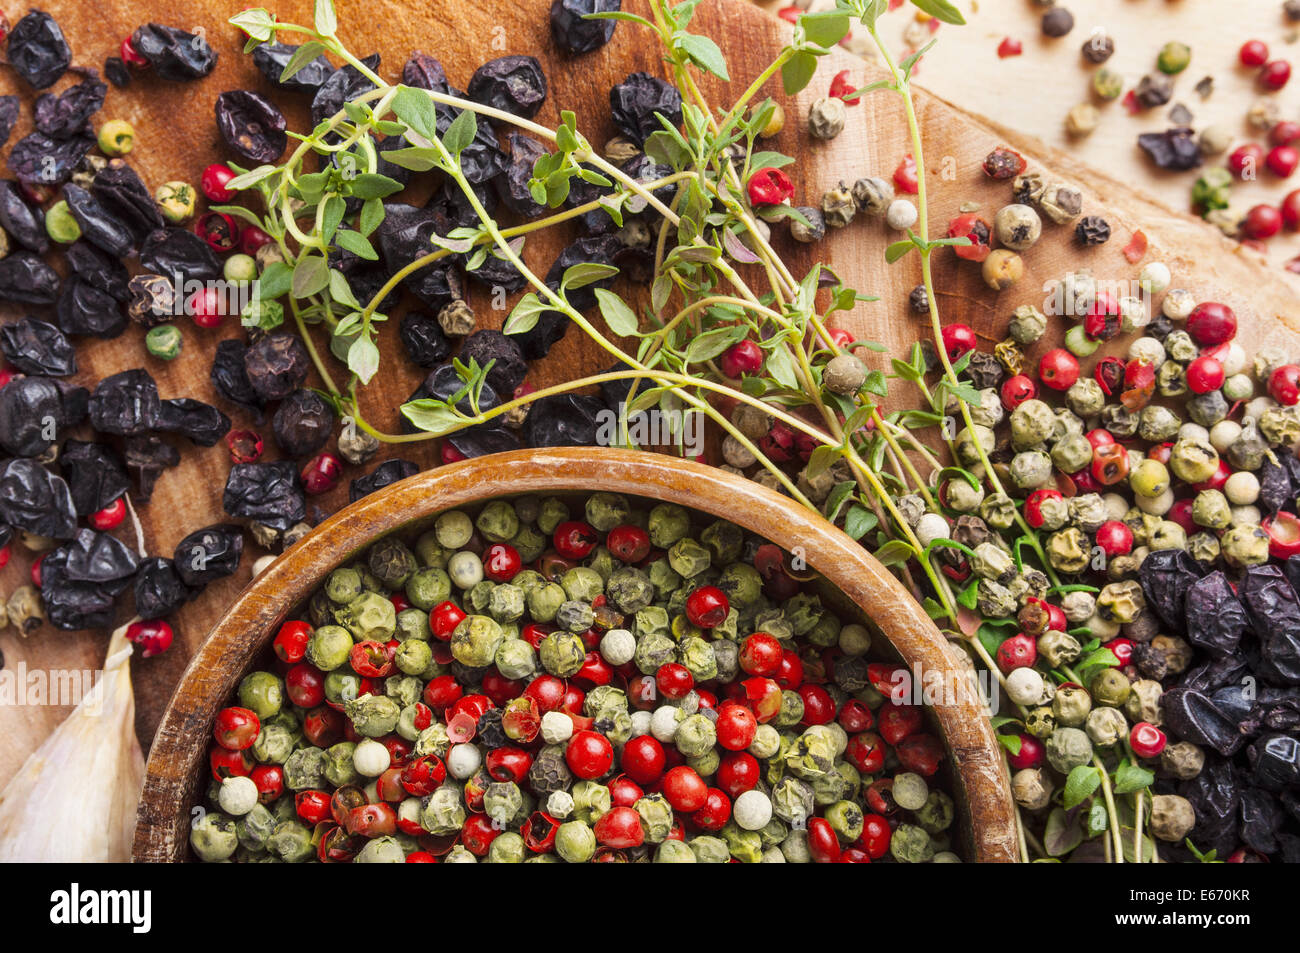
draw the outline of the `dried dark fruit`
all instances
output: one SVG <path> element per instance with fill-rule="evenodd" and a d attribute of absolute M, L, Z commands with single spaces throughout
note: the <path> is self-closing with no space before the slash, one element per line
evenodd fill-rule
<path fill-rule="evenodd" d="M 525 55 L 509 55 L 489 60 L 478 68 L 469 81 L 466 92 L 468 99 L 479 104 L 525 118 L 531 118 L 536 115 L 547 95 L 547 82 L 538 59 Z"/>
<path fill-rule="evenodd" d="M 274 42 L 260 44 L 254 50 L 252 56 L 254 64 L 268 81 L 278 88 L 290 91 L 310 93 L 314 95 L 336 70 L 324 55 L 318 56 L 301 67 L 291 77 L 281 80 L 282 73 L 300 47 L 296 45 Z"/>
<path fill-rule="evenodd" d="M 56 382 L 41 376 L 22 376 L 14 379 L 0 390 L 0 446 L 8 456 L 33 457 L 42 455 L 56 442 L 58 429 L 62 422 L 63 410 L 62 394 Z"/>
<path fill-rule="evenodd" d="M 239 155 L 250 162 L 260 164 L 272 164 L 280 157 L 287 145 L 286 122 L 285 116 L 274 104 L 258 93 L 246 90 L 234 90 L 221 93 L 215 102 L 215 115 L 218 128 L 227 145 Z"/>
<path fill-rule="evenodd" d="M 533 403 L 521 431 L 527 444 L 533 448 L 564 446 L 591 446 L 596 444 L 602 414 L 609 413 L 603 401 L 598 398 L 585 395 L 561 394 L 541 398 Z"/>
<path fill-rule="evenodd" d="M 413 87 L 447 94 L 450 89 L 444 69 L 439 60 L 421 51 L 414 51 L 404 66 L 402 74 L 402 84 Z"/>
<path fill-rule="evenodd" d="M 129 86 L 132 79 L 130 72 L 120 56 L 111 56 L 106 58 L 103 69 L 106 79 L 115 87 L 121 89 Z"/>
<path fill-rule="evenodd" d="M 221 278 L 222 271 L 221 264 L 213 250 L 197 235 L 185 229 L 166 228 L 153 231 L 147 236 L 140 250 L 140 265 L 146 272 L 171 277 L 178 275 L 186 283 L 193 281 L 204 282 L 215 281 Z"/>
<path fill-rule="evenodd" d="M 1290 512 L 1295 512 L 1296 493 L 1287 469 L 1265 457 L 1257 473 L 1260 484 L 1258 503 L 1265 516 L 1271 516 L 1284 509 Z M 1300 575 L 1300 563 L 1295 574 L 1288 570 L 1288 575 L 1294 586 Z"/>
<path fill-rule="evenodd" d="M 135 243 L 132 232 L 93 197 L 91 193 L 69 182 L 63 189 L 63 194 L 74 219 L 80 227 L 83 239 L 111 254 L 120 258 L 130 256 Z"/>
<path fill-rule="evenodd" d="M 1221 708 L 1211 696 L 1191 689 L 1175 688 L 1165 692 L 1161 699 L 1161 709 L 1169 729 L 1180 739 L 1212 748 L 1225 756 L 1232 755 L 1244 745 L 1247 739 L 1238 729 L 1239 719 Z"/>
<path fill-rule="evenodd" d="M 90 75 L 80 83 L 70 87 L 60 94 L 43 94 L 37 98 L 34 107 L 36 130 L 55 139 L 64 139 L 85 131 L 88 121 L 104 104 L 107 87 L 93 70 Z"/>
<path fill-rule="evenodd" d="M 178 314 L 176 287 L 171 280 L 157 275 L 141 274 L 131 278 L 128 283 L 128 290 L 131 296 L 127 309 L 128 316 L 146 328 L 152 328 L 169 321 Z"/>
<path fill-rule="evenodd" d="M 136 172 L 121 159 L 114 159 L 96 175 L 90 189 L 91 193 L 107 211 L 130 230 L 136 245 L 140 245 L 156 230 L 163 229 L 165 224 L 158 207 L 148 188 Z"/>
<path fill-rule="evenodd" d="M 179 577 L 172 559 L 161 557 L 151 557 L 140 562 L 133 584 L 135 611 L 142 619 L 157 619 L 171 615 L 194 595 Z"/>
<path fill-rule="evenodd" d="M 651 133 L 663 129 L 659 116 L 675 127 L 682 123 L 682 99 L 677 89 L 666 81 L 645 72 L 631 73 L 623 82 L 611 88 L 610 99 L 613 121 L 622 133 L 640 147 Z"/>
<path fill-rule="evenodd" d="M 347 65 L 331 74 L 319 87 L 313 99 L 311 107 L 311 118 L 313 125 L 318 125 L 342 110 L 344 103 L 375 89 L 374 84 L 352 66 Z M 380 63 L 380 55 L 373 54 L 361 60 L 370 70 L 376 70 Z"/>
<path fill-rule="evenodd" d="M 475 270 L 466 270 L 466 275 L 476 283 L 496 293 L 503 291 L 507 294 L 512 294 L 523 289 L 527 284 L 527 279 L 517 267 L 496 249 L 491 249 Z"/>
<path fill-rule="evenodd" d="M 387 206 L 387 214 L 374 236 L 390 276 L 433 250 L 429 237 L 436 233 L 444 235 L 448 228 L 435 211 L 393 202 Z M 444 259 L 418 270 L 404 279 L 403 284 L 423 303 L 436 311 L 452 301 L 463 296 L 463 284 L 458 267 L 452 259 Z"/>
<path fill-rule="evenodd" d="M 1152 552 L 1143 561 L 1139 570 L 1139 578 L 1147 602 L 1165 623 L 1181 633 L 1185 628 L 1184 604 L 1188 589 L 1204 573 L 1187 551 L 1170 549 Z"/>
<path fill-rule="evenodd" d="M 531 195 L 529 184 L 536 160 L 549 152 L 541 143 L 530 137 L 518 133 L 509 135 L 510 156 L 505 167 L 493 181 L 504 205 L 517 215 L 528 218 L 537 216 L 546 212 L 546 207 L 535 202 Z"/>
<path fill-rule="evenodd" d="M 65 377 L 76 373 L 77 367 L 75 352 L 71 343 L 58 327 L 28 315 L 16 322 L 9 323 L 0 328 L 0 351 L 8 362 L 26 374 Z"/>
<path fill-rule="evenodd" d="M 1265 680 L 1286 685 L 1300 685 L 1300 599 L 1279 568 L 1272 565 L 1249 567 L 1240 586 L 1240 597 L 1250 617 L 1253 631 L 1259 641 L 1260 661 L 1255 671 Z"/>
<path fill-rule="evenodd" d="M 475 137 L 462 152 L 460 158 L 463 173 L 470 184 L 477 185 L 489 182 L 505 166 L 506 158 L 502 152 L 492 126 L 487 122 L 477 122 Z M 461 109 L 439 106 L 436 113 L 437 131 L 441 137 L 445 135 L 451 124 L 460 114 Z M 453 88 L 450 93 L 462 98 L 466 96 Z"/>
<path fill-rule="evenodd" d="M 34 460 L 22 458 L 8 461 L 0 471 L 0 522 L 15 529 L 54 539 L 71 539 L 76 531 L 76 514 L 68 487 L 63 479 L 53 474 Z"/>
<path fill-rule="evenodd" d="M 18 119 L 20 111 L 20 101 L 18 97 L 13 95 L 0 96 L 0 148 L 6 144 Z"/>
<path fill-rule="evenodd" d="M 480 424 L 449 435 L 445 438 L 465 459 L 520 449 L 521 445 L 520 438 L 515 431 L 503 426 L 488 424 Z"/>
<path fill-rule="evenodd" d="M 18 251 L 0 260 L 0 300 L 37 305 L 53 305 L 56 299 L 60 283 L 59 275 L 39 257 L 31 252 Z"/>
<path fill-rule="evenodd" d="M 1236 683 L 1241 683 L 1243 678 L 1250 674 L 1246 659 L 1238 657 L 1229 656 L 1214 659 L 1188 671 L 1178 683 L 1178 687 L 1190 689 L 1206 694 L 1211 694 L 1226 686 Z"/>
<path fill-rule="evenodd" d="M 1242 793 L 1240 812 L 1240 835 L 1245 845 L 1264 854 L 1276 853 L 1278 849 L 1277 833 L 1283 821 L 1282 807 L 1275 797 L 1266 791 L 1258 788 L 1245 788 Z M 1294 745 L 1294 739 L 1286 739 Z"/>
<path fill-rule="evenodd" d="M 471 226 L 478 221 L 478 213 L 473 207 L 463 190 L 455 183 L 447 181 L 440 192 L 432 199 L 430 203 L 447 222 L 449 227 Z M 496 191 L 487 181 L 470 186 L 477 200 L 490 217 L 494 214 L 500 201 Z M 503 154 L 493 151 L 491 155 L 491 166 L 484 166 L 485 174 L 488 178 L 497 175 L 506 160 Z"/>
<path fill-rule="evenodd" d="M 263 401 L 277 400 L 285 398 L 304 383 L 309 372 L 310 358 L 304 346 L 296 334 L 280 333 L 266 336 L 249 346 L 244 356 L 244 366 L 248 381 L 254 393 Z"/>
<path fill-rule="evenodd" d="M 451 343 L 436 317 L 423 312 L 412 311 L 407 313 L 400 322 L 399 334 L 407 354 L 413 363 L 421 367 L 431 367 L 446 359 L 451 353 Z"/>
<path fill-rule="evenodd" d="M 1236 652 L 1242 636 L 1250 625 L 1245 611 L 1223 572 L 1216 570 L 1191 585 L 1187 591 L 1185 605 L 1188 641 L 1216 657 L 1229 656 Z"/>
<path fill-rule="evenodd" d="M 137 29 L 130 37 L 131 46 L 148 62 L 151 69 L 159 78 L 170 81 L 184 81 L 202 78 L 211 73 L 218 61 L 218 54 L 203 37 L 183 30 L 154 23 L 150 23 Z"/>
<path fill-rule="evenodd" d="M 227 524 L 217 524 L 196 531 L 185 537 L 177 546 L 173 557 L 175 570 L 184 584 L 192 589 L 199 589 L 214 581 L 233 574 L 238 568 L 243 548 L 243 536 L 238 526 Z"/>
<path fill-rule="evenodd" d="M 114 619 L 115 599 L 130 586 L 138 567 L 139 559 L 126 545 L 110 534 L 83 528 L 72 541 L 48 553 L 41 561 L 41 596 L 50 622 L 58 629 L 73 630 L 110 627 Z"/>
<path fill-rule="evenodd" d="M 16 184 L 10 180 L 0 180 L 0 225 L 11 238 L 21 245 L 39 254 L 43 254 L 49 249 L 49 239 L 44 224 L 44 213 L 38 208 L 33 208 L 22 197 Z"/>
<path fill-rule="evenodd" d="M 8 157 L 8 166 L 20 181 L 31 186 L 57 187 L 68 180 L 95 143 L 94 136 L 83 134 L 57 140 L 38 132 L 34 132 L 16 142 Z"/>
<path fill-rule="evenodd" d="M 142 369 L 131 369 L 105 378 L 96 385 L 89 401 L 89 414 L 92 427 L 98 432 L 126 436 L 140 435 L 157 429 L 161 413 L 161 403 L 155 382 L 149 373 Z"/>
<path fill-rule="evenodd" d="M 8 39 L 8 62 L 34 88 L 43 89 L 53 85 L 64 73 L 71 63 L 72 53 L 61 29 L 52 16 L 42 11 L 33 9 L 13 26 Z"/>
<path fill-rule="evenodd" d="M 1138 136 L 1138 145 L 1157 167 L 1165 170 L 1184 171 L 1199 167 L 1202 163 L 1202 156 L 1195 131 L 1188 126 L 1177 126 L 1161 132 L 1143 133 Z"/>
<path fill-rule="evenodd" d="M 205 447 L 214 446 L 230 430 L 231 420 L 217 408 L 202 401 L 190 398 L 162 400 L 156 429 L 163 432 L 183 434 L 194 444 Z"/>
<path fill-rule="evenodd" d="M 245 369 L 245 359 L 248 349 L 243 341 L 236 339 L 228 339 L 218 342 L 209 378 L 219 394 L 231 402 L 251 410 L 259 423 L 262 419 L 261 409 L 264 402 L 251 385 Z"/>
<path fill-rule="evenodd" d="M 457 394 L 466 390 L 465 381 L 460 377 L 453 364 L 447 363 L 435 369 L 425 378 L 417 392 L 422 397 L 431 397 L 444 401 L 450 400 Z M 501 398 L 489 382 L 485 382 L 478 396 L 478 406 L 480 410 L 490 410 L 500 405 Z M 458 409 L 467 414 L 475 412 L 467 394 L 456 403 Z"/>
<path fill-rule="evenodd" d="M 369 494 L 408 477 L 412 476 L 419 471 L 418 465 L 410 461 L 397 458 L 385 461 L 368 474 L 351 481 L 349 487 L 349 501 L 354 502 Z"/>
<path fill-rule="evenodd" d="M 141 502 L 149 502 L 156 482 L 165 469 L 177 466 L 180 461 L 180 455 L 177 449 L 154 434 L 128 437 L 124 443 L 124 460 L 128 473 L 136 479 L 139 488 L 137 496 Z"/>
<path fill-rule="evenodd" d="M 125 494 L 130 486 L 124 466 L 118 454 L 106 444 L 69 439 L 64 442 L 59 457 L 59 466 L 70 492 L 77 515 L 84 517 L 103 509 Z"/>
<path fill-rule="evenodd" d="M 1191 803 L 1196 815 L 1196 824 L 1190 836 L 1201 851 L 1214 850 L 1226 857 L 1237 845 L 1237 818 L 1241 797 L 1241 786 L 1232 762 L 1224 758 L 1208 755 L 1203 769 L 1197 777 L 1180 784 L 1178 793 Z"/>
<path fill-rule="evenodd" d="M 583 263 L 611 264 L 614 255 L 621 245 L 614 235 L 600 235 L 581 238 L 563 249 L 547 273 L 545 281 L 553 290 L 558 290 L 565 272 L 572 266 Z M 567 289 L 567 300 L 578 310 L 586 310 L 596 305 L 595 289 L 607 289 L 613 285 L 614 276 L 610 276 L 580 287 Z"/>
<path fill-rule="evenodd" d="M 300 388 L 292 393 L 280 403 L 272 419 L 272 428 L 277 445 L 288 457 L 307 457 L 319 451 L 329 439 L 335 420 L 335 413 L 331 404 L 317 392 Z"/>
<path fill-rule="evenodd" d="M 283 531 L 306 517 L 305 495 L 296 466 L 290 461 L 240 463 L 232 466 L 223 493 L 223 508 L 230 517 L 252 520 Z"/>
<path fill-rule="evenodd" d="M 94 336 L 108 339 L 118 336 L 127 327 L 127 319 L 120 303 L 104 290 L 74 274 L 64 282 L 59 294 L 56 309 L 59 325 L 63 332 L 72 335 Z"/>
<path fill-rule="evenodd" d="M 496 330 L 482 329 L 471 334 L 464 340 L 458 359 L 467 365 L 473 359 L 482 367 L 492 365 L 486 376 L 487 383 L 499 394 L 511 395 L 522 382 L 528 371 L 528 364 L 517 341 Z"/>
<path fill-rule="evenodd" d="M 1254 783 L 1269 791 L 1280 791 L 1300 785 L 1300 740 L 1279 734 L 1261 736 L 1247 751 L 1252 768 Z"/>
<path fill-rule="evenodd" d="M 605 19 L 584 19 L 587 14 L 620 11 L 622 0 L 553 0 L 549 15 L 552 36 L 557 46 L 569 53 L 578 54 L 589 53 L 607 44 L 611 40 L 617 21 Z"/>
<path fill-rule="evenodd" d="M 1139 81 L 1134 91 L 1136 103 L 1144 109 L 1149 109 L 1164 105 L 1170 101 L 1173 89 L 1173 78 L 1159 73 L 1144 75 Z"/>
<path fill-rule="evenodd" d="M 65 253 L 65 259 L 73 275 L 94 286 L 96 290 L 108 296 L 118 303 L 130 300 L 129 273 L 120 260 L 85 242 L 79 241 L 68 247 Z"/>

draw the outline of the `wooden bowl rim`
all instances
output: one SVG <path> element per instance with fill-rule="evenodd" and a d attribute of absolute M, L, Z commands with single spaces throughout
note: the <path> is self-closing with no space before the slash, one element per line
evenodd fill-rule
<path fill-rule="evenodd" d="M 572 491 L 620 492 L 670 502 L 725 519 L 788 548 L 790 540 L 805 540 L 806 561 L 868 615 L 908 664 L 946 673 L 953 668 L 942 633 L 897 579 L 862 546 L 822 518 L 787 497 L 726 471 L 659 454 L 608 448 L 581 447 L 518 451 L 476 458 L 422 472 L 362 498 L 324 521 L 250 582 L 193 656 L 164 714 L 150 752 L 132 853 L 137 862 L 173 862 L 183 858 L 193 781 L 206 754 L 207 729 L 251 656 L 264 648 L 280 621 L 309 595 L 323 575 L 377 539 L 445 510 L 514 494 Z M 1008 862 L 1016 859 L 1015 820 L 1007 768 L 985 708 L 968 702 L 931 705 L 953 759 L 958 807 L 964 811 L 976 862 Z"/>

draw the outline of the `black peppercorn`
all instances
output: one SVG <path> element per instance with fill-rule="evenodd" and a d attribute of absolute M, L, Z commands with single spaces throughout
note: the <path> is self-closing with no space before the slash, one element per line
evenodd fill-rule
<path fill-rule="evenodd" d="M 464 340 L 459 357 L 461 363 L 468 364 L 470 360 L 475 360 L 481 368 L 492 365 L 487 374 L 487 383 L 500 395 L 504 395 L 508 398 L 523 381 L 528 369 L 528 365 L 520 345 L 515 338 L 508 337 L 495 330 L 483 329 L 474 332 Z"/>
<path fill-rule="evenodd" d="M 1289 22 L 1300 23 L 1300 0 L 1287 0 L 1283 5 L 1283 11 L 1286 18 Z"/>
<path fill-rule="evenodd" d="M 1005 374 L 1005 370 L 1002 365 L 993 354 L 982 351 L 974 351 L 971 355 L 971 359 L 966 372 L 974 386 L 979 389 L 996 388 L 1003 381 Z"/>
<path fill-rule="evenodd" d="M 299 389 L 282 401 L 272 418 L 273 433 L 277 444 L 286 455 L 292 457 L 307 457 L 319 451 L 329 439 L 335 419 L 334 409 L 326 399 L 313 390 Z"/>
<path fill-rule="evenodd" d="M 435 317 L 426 313 L 413 311 L 402 318 L 399 328 L 399 334 L 408 356 L 419 367 L 431 367 L 446 359 L 451 353 L 451 344 L 443 328 Z"/>
<path fill-rule="evenodd" d="M 161 557 L 152 557 L 141 562 L 136 574 L 133 587 L 136 614 L 143 619 L 156 619 L 171 615 L 193 595 L 177 573 L 173 560 Z"/>
<path fill-rule="evenodd" d="M 184 538 L 177 547 L 174 554 L 174 568 L 184 584 L 192 589 L 199 589 L 216 580 L 231 575 L 238 567 L 242 555 L 243 537 L 238 527 L 230 524 L 218 524 L 198 530 Z"/>
<path fill-rule="evenodd" d="M 912 310 L 918 314 L 929 314 L 930 308 L 928 294 L 924 284 L 919 284 L 913 288 L 909 294 L 909 304 Z"/>
<path fill-rule="evenodd" d="M 613 87 L 610 92 L 610 101 L 614 122 L 623 134 L 640 146 L 651 133 L 662 129 L 657 116 L 661 116 L 676 127 L 682 122 L 682 100 L 679 91 L 669 83 L 648 73 L 638 72 L 629 75 L 624 82 Z"/>
<path fill-rule="evenodd" d="M 467 98 L 477 103 L 525 118 L 531 118 L 537 113 L 547 94 L 547 83 L 539 62 L 535 57 L 523 55 L 509 55 L 490 60 L 478 68 L 471 78 L 466 90 Z"/>
<path fill-rule="evenodd" d="M 1110 239 L 1111 229 L 1109 223 L 1104 219 L 1098 216 L 1085 216 L 1078 223 L 1075 230 L 1076 240 L 1081 244 L 1088 246 L 1103 244 Z"/>
<path fill-rule="evenodd" d="M 156 482 L 164 469 L 176 466 L 180 461 L 179 451 L 153 434 L 129 437 L 125 441 L 124 454 L 125 464 L 128 472 L 137 479 L 139 485 L 138 500 L 146 503 L 150 500 Z"/>
<path fill-rule="evenodd" d="M 585 18 L 587 14 L 620 11 L 622 0 L 553 0 L 549 15 L 552 36 L 559 47 L 567 52 L 576 54 L 589 53 L 607 44 L 612 37 L 616 24 L 614 20 Z"/>
<path fill-rule="evenodd" d="M 233 517 L 257 522 L 283 532 L 306 517 L 305 497 L 297 469 L 291 461 L 277 461 L 269 463 L 246 463 L 233 465 L 224 488 L 222 504 L 227 514 Z"/>
<path fill-rule="evenodd" d="M 1173 88 L 1173 80 L 1170 76 L 1160 73 L 1144 75 L 1137 85 L 1135 92 L 1136 101 L 1144 110 L 1164 105 L 1171 100 Z"/>
<path fill-rule="evenodd" d="M 244 356 L 244 366 L 249 384 L 253 392 L 264 401 L 283 399 L 303 384 L 307 378 L 310 360 L 309 355 L 297 335 L 286 333 L 268 335 L 250 346 Z"/>
<path fill-rule="evenodd" d="M 1093 64 L 1100 64 L 1105 62 L 1114 54 L 1115 48 L 1113 37 L 1101 32 L 1094 32 L 1082 45 L 1081 52 L 1084 59 Z"/>
<path fill-rule="evenodd" d="M 1049 37 L 1058 38 L 1067 35 L 1074 27 L 1074 18 L 1070 11 L 1062 7 L 1054 6 L 1042 15 L 1041 22 L 1041 29 L 1043 34 Z"/>

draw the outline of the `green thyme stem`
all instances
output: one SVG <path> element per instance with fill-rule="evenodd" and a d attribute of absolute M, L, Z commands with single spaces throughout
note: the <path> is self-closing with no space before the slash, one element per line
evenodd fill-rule
<path fill-rule="evenodd" d="M 1109 824 L 1114 842 L 1115 856 L 1115 863 L 1124 864 L 1124 860 L 1121 833 L 1119 827 L 1115 801 L 1113 795 L 1108 772 L 1099 755 L 1094 753 L 1093 762 L 1100 772 L 1102 789 L 1109 816 Z M 1140 834 L 1140 830 L 1135 823 L 1135 833 Z M 1140 861 L 1141 854 L 1140 849 L 1136 857 Z"/>

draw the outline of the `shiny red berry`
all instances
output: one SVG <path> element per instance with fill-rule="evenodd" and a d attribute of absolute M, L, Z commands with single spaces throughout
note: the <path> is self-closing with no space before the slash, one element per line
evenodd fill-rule
<path fill-rule="evenodd" d="M 725 351 L 720 357 L 720 368 L 725 377 L 736 378 L 757 373 L 761 369 L 765 355 L 757 343 L 747 339 L 737 343 Z"/>
<path fill-rule="evenodd" d="M 1269 47 L 1262 41 L 1253 38 L 1242 44 L 1238 52 L 1239 62 L 1244 66 L 1254 68 L 1262 66 L 1268 61 Z"/>
<path fill-rule="evenodd" d="M 127 627 L 126 638 L 133 643 L 141 647 L 143 659 L 161 654 L 169 649 L 174 639 L 173 628 L 164 620 L 147 620 L 132 623 Z"/>
<path fill-rule="evenodd" d="M 578 560 L 586 558 L 600 541 L 599 534 L 587 523 L 579 521 L 565 521 L 558 525 L 553 534 L 553 543 L 558 554 L 565 559 Z"/>
<path fill-rule="evenodd" d="M 1259 75 L 1259 81 L 1265 88 L 1274 91 L 1280 90 L 1287 85 L 1291 75 L 1291 66 L 1289 62 L 1284 60 L 1274 60 L 1265 64 L 1261 69 Z"/>
<path fill-rule="evenodd" d="M 1131 528 L 1123 522 L 1118 520 L 1110 520 L 1103 523 L 1097 530 L 1095 537 L 1096 545 L 1100 547 L 1108 558 L 1112 558 L 1130 553 L 1134 544 L 1134 537 Z"/>
<path fill-rule="evenodd" d="M 103 508 L 89 515 L 88 521 L 93 528 L 100 531 L 106 531 L 117 527 L 124 521 L 127 511 L 125 497 L 119 497 Z"/>
<path fill-rule="evenodd" d="M 1023 374 L 1013 376 L 1004 381 L 1001 387 L 1000 395 L 1002 403 L 1007 410 L 1014 410 L 1026 401 L 1037 397 L 1037 386 L 1031 378 Z"/>
<path fill-rule="evenodd" d="M 573 774 L 582 779 L 589 780 L 600 777 L 608 771 L 613 762 L 613 747 L 607 738 L 595 731 L 583 730 L 575 733 L 569 741 L 565 750 L 565 760 Z"/>
<path fill-rule="evenodd" d="M 1147 722 L 1139 722 L 1132 727 L 1129 743 L 1135 755 L 1140 758 L 1154 758 L 1160 755 L 1166 746 L 1167 740 L 1166 735 L 1159 729 Z"/>
<path fill-rule="evenodd" d="M 609 531 L 606 541 L 606 547 L 614 558 L 629 564 L 636 564 L 641 562 L 650 554 L 651 544 L 648 533 L 640 527 L 632 525 L 620 525 Z"/>
<path fill-rule="evenodd" d="M 1280 404 L 1287 406 L 1293 406 L 1300 402 L 1300 365 L 1292 364 L 1285 364 L 1274 370 L 1269 379 L 1268 388 L 1271 397 Z"/>
<path fill-rule="evenodd" d="M 1077 358 L 1064 348 L 1055 348 L 1044 354 L 1040 361 L 1038 371 L 1039 377 L 1045 386 L 1060 391 L 1066 391 L 1077 381 L 1079 374 L 1079 366 Z"/>
<path fill-rule="evenodd" d="M 691 593 L 686 599 L 685 610 L 688 618 L 693 625 L 707 629 L 715 627 L 723 623 L 729 614 L 730 608 L 728 597 L 721 589 L 715 586 L 702 586 Z"/>
<path fill-rule="evenodd" d="M 305 491 L 312 495 L 324 494 L 334 489 L 342 478 L 342 465 L 340 459 L 332 452 L 324 451 L 311 458 L 303 467 L 300 474 Z"/>
<path fill-rule="evenodd" d="M 515 548 L 505 543 L 495 543 L 488 547 L 483 555 L 483 564 L 485 576 L 494 582 L 507 583 L 517 575 L 522 569 L 521 557 Z"/>
<path fill-rule="evenodd" d="M 945 351 L 950 361 L 957 361 L 965 354 L 976 349 L 977 343 L 975 333 L 970 326 L 963 324 L 952 324 L 942 328 L 941 337 Z"/>
<path fill-rule="evenodd" d="M 202 173 L 200 183 L 201 189 L 208 200 L 215 203 L 226 204 L 233 200 L 237 192 L 228 188 L 228 183 L 236 177 L 234 171 L 224 164 L 215 163 L 206 167 Z"/>
<path fill-rule="evenodd" d="M 1005 675 L 1017 668 L 1031 666 L 1037 661 L 1037 649 L 1035 640 L 1023 632 L 1004 640 L 999 647 L 996 654 L 996 661 L 999 668 Z"/>

